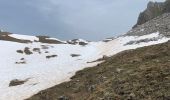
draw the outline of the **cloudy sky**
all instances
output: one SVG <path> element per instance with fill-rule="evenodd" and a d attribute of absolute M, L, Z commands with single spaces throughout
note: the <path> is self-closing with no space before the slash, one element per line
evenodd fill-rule
<path fill-rule="evenodd" d="M 0 0 L 0 27 L 1 29 L 15 33 L 33 35 L 47 35 L 61 39 L 66 39 L 81 38 L 89 40 L 98 40 L 103 39 L 107 37 L 111 37 L 119 34 L 124 33 L 130 29 L 136 22 L 139 13 L 145 9 L 147 4 L 148 0 Z M 151 0 L 154 1 L 165 1 L 163 0 Z"/>

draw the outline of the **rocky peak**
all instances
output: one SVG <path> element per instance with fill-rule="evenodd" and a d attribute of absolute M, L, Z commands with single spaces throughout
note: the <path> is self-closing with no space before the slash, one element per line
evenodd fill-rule
<path fill-rule="evenodd" d="M 139 14 L 138 20 L 136 25 L 134 25 L 134 27 L 132 28 L 134 28 L 142 24 L 143 24 L 148 21 L 156 17 L 165 13 L 170 12 L 170 0 L 166 0 L 165 2 L 156 2 L 150 1 L 147 6 L 146 10 L 145 10 Z"/>
<path fill-rule="evenodd" d="M 153 8 L 154 7 L 158 5 L 160 5 L 156 2 L 150 1 L 147 6 L 147 9 Z"/>

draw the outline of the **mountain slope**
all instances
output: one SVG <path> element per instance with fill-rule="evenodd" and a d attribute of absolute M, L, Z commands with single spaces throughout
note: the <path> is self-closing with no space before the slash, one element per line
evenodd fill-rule
<path fill-rule="evenodd" d="M 166 41 L 162 41 L 163 44 L 159 44 L 152 46 L 148 45 L 153 45 L 152 43 L 156 42 L 161 41 L 163 37 L 169 40 L 170 32 L 170 13 L 165 13 L 131 30 L 124 35 L 114 39 L 108 42 L 106 42 L 105 47 L 101 46 L 101 48 L 109 47 L 112 50 L 105 49 L 103 54 L 110 52 L 111 56 L 108 58 L 104 58 L 105 62 L 99 64 L 95 67 L 91 68 L 86 68 L 83 70 L 77 72 L 75 76 L 73 76 L 69 82 L 65 82 L 48 89 L 42 91 L 27 100 L 57 100 L 55 99 L 62 100 L 142 100 L 170 100 L 170 69 L 169 63 L 170 57 L 170 42 L 164 43 Z M 127 41 L 122 44 L 127 48 L 118 52 L 112 53 L 117 49 L 122 49 L 121 45 L 116 45 L 114 41 L 121 38 L 121 41 Z M 136 50 L 129 50 L 130 49 L 136 49 L 132 47 L 134 46 L 143 47 Z M 144 45 L 150 47 L 144 47 L 143 43 L 147 43 Z M 129 51 L 123 51 L 128 49 Z M 118 53 L 122 51 L 122 53 Z"/>
<path fill-rule="evenodd" d="M 169 62 L 170 58 L 169 58 L 170 32 L 170 13 L 165 13 L 131 30 L 124 35 L 118 37 L 105 39 L 106 40 L 95 42 L 91 42 L 80 39 L 76 39 L 67 41 L 62 41 L 58 39 L 45 36 L 31 36 L 14 34 L 0 31 L 0 56 L 1 54 L 0 63 L 0 75 L 4 77 L 0 77 L 0 100 L 23 100 L 29 98 L 28 100 L 71 100 L 115 100 L 123 99 L 137 100 L 142 99 L 146 100 L 150 99 L 157 100 L 169 100 L 170 92 Z"/>
<path fill-rule="evenodd" d="M 103 63 L 91 68 L 87 68 L 83 70 L 77 72 L 75 76 L 73 76 L 71 81 L 60 84 L 56 86 L 40 92 L 34 96 L 26 100 L 169 100 L 170 98 L 170 46 L 170 42 L 165 43 L 152 46 L 140 48 L 135 50 L 130 50 L 122 52 L 113 56 L 109 58 Z"/>
<path fill-rule="evenodd" d="M 147 46 L 166 42 L 170 39 L 162 35 L 157 32 L 146 35 L 140 36 L 121 36 L 114 39 L 107 40 L 96 42 L 90 42 L 80 39 L 69 41 L 63 41 L 53 38 L 42 36 L 32 36 L 20 35 L 2 32 L 0 34 L 0 47 L 1 45 L 0 53 L 1 57 L 0 62 L 0 75 L 4 77 L 0 77 L 0 94 L 1 92 L 0 100 L 22 100 L 28 98 L 42 90 L 52 87 L 63 82 L 69 81 L 72 76 L 78 71 L 84 68 L 91 67 L 96 65 L 104 61 L 108 57 L 118 53 L 125 50 L 134 49 L 145 46 Z"/>

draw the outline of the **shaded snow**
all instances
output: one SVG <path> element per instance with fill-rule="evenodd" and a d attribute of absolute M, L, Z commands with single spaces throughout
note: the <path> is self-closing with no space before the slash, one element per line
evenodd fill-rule
<path fill-rule="evenodd" d="M 0 91 L 0 100 L 22 100 L 31 96 L 42 90 L 46 89 L 53 86 L 63 82 L 68 81 L 70 77 L 74 75 L 76 71 L 80 70 L 86 67 L 91 67 L 102 62 L 86 63 L 89 62 L 94 61 L 100 58 L 104 55 L 111 56 L 122 51 L 130 49 L 135 49 L 139 47 L 147 46 L 161 43 L 166 42 L 170 39 L 162 36 L 157 40 L 159 41 L 151 41 L 146 43 L 144 42 L 137 44 L 129 45 L 125 45 L 126 43 L 147 38 L 147 39 L 156 37 L 160 37 L 159 33 L 153 33 L 153 34 L 142 36 L 141 37 L 137 36 L 127 36 L 116 38 L 108 42 L 101 42 L 103 41 L 95 42 L 89 42 L 86 46 L 66 44 L 49 44 L 33 42 L 34 43 L 26 44 L 18 43 L 6 41 L 0 41 L 0 57 L 1 55 L 0 62 L 0 77 Z M 21 85 L 10 87 L 9 86 L 10 81 L 16 79 L 23 80 L 28 79 L 30 79 L 28 81 Z M 22 50 L 26 47 L 28 47 L 33 53 L 34 54 L 28 55 L 22 54 L 15 52 L 18 50 Z M 36 37 L 21 35 L 13 35 L 15 34 L 11 35 L 16 38 L 23 39 L 36 40 L 37 38 Z M 21 60 L 22 57 L 27 62 L 24 64 L 17 64 L 14 62 L 17 62 Z M 35 52 L 31 50 L 35 49 L 33 48 L 40 48 L 41 53 Z M 50 55 L 57 55 L 57 57 L 56 57 L 48 59 L 45 57 Z M 78 57 L 73 57 L 69 55 L 76 54 L 82 55 Z M 48 49 L 44 49 L 43 50 L 42 45 L 44 45 L 48 47 Z M 83 40 L 78 40 L 81 41 L 85 41 Z"/>

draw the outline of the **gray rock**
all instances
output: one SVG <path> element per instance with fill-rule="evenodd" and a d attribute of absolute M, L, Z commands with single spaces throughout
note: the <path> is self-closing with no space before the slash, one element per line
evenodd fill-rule
<path fill-rule="evenodd" d="M 167 13 L 163 14 L 145 23 L 141 25 L 139 25 L 135 28 L 134 28 L 125 34 L 125 35 L 134 36 L 139 36 L 146 35 L 151 33 L 158 32 L 163 35 L 169 37 L 170 37 L 170 13 Z"/>
<path fill-rule="evenodd" d="M 66 96 L 61 96 L 57 99 L 60 100 L 71 100 Z"/>
<path fill-rule="evenodd" d="M 156 17 L 165 13 L 170 12 L 170 0 L 166 0 L 165 2 L 154 2 L 150 1 L 147 6 L 147 9 L 140 13 L 139 17 L 138 18 L 138 19 L 136 26 L 135 24 L 133 28 L 137 27 L 139 25 L 143 24 L 148 21 Z"/>
<path fill-rule="evenodd" d="M 24 80 L 14 79 L 15 80 L 11 80 L 9 84 L 9 87 L 21 85 L 28 81 L 28 79 Z"/>

